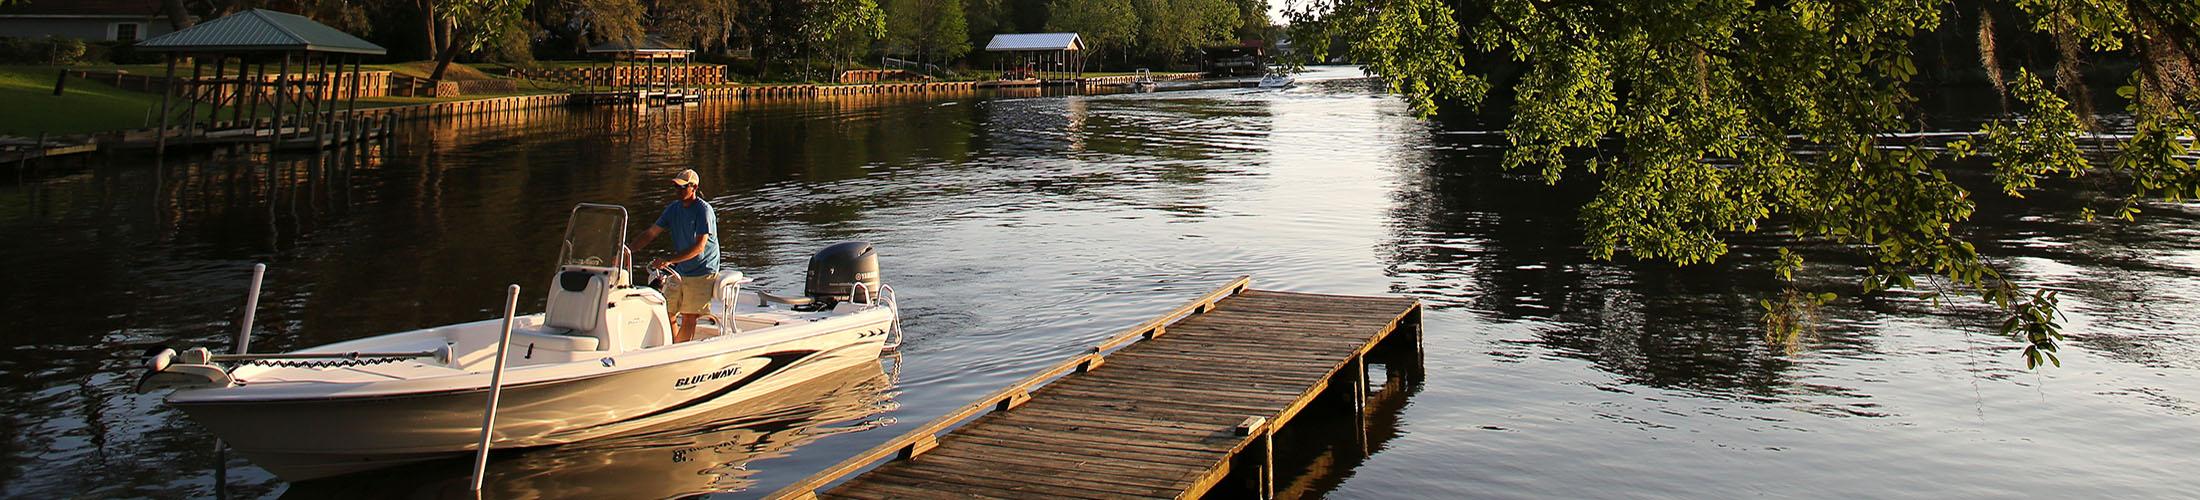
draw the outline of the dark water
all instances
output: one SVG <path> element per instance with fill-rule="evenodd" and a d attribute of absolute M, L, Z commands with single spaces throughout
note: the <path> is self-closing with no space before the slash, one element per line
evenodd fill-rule
<path fill-rule="evenodd" d="M 1721 264 L 1690 267 L 1585 258 L 1572 209 L 1585 193 L 1495 172 L 1494 136 L 1413 120 L 1403 103 L 1355 83 L 1324 83 L 1278 92 L 1239 90 L 1065 98 L 845 99 L 779 103 L 718 103 L 676 112 L 540 111 L 409 125 L 389 146 L 337 156 L 205 157 L 163 164 L 127 156 L 56 166 L 0 186 L 0 255 L 13 271 L 0 334 L 0 496 L 157 496 L 250 496 L 435 495 L 463 489 L 466 462 L 432 463 L 349 480 L 290 486 L 232 456 L 219 477 L 212 439 L 152 396 L 128 391 L 140 352 L 153 345 L 227 345 L 252 261 L 271 263 L 254 350 L 285 349 L 492 316 L 506 282 L 541 288 L 568 208 L 581 201 L 614 202 L 648 213 L 668 199 L 663 179 L 682 168 L 698 169 L 719 212 L 726 259 L 773 289 L 794 289 L 807 253 L 837 240 L 870 239 L 883 248 L 885 272 L 906 303 L 908 343 L 897 370 L 863 369 L 779 395 L 772 405 L 646 436 L 499 456 L 489 480 L 500 495 L 631 497 L 776 488 L 1042 367 L 1238 274 L 1253 274 L 1255 287 L 1333 293 L 1414 295 L 1427 301 L 1424 384 L 1382 401 L 1373 455 L 1316 462 L 1289 492 L 1350 498 L 1549 497 L 2186 497 L 2200 490 L 2200 339 L 2200 208 L 2154 205 L 2138 223 L 2080 225 L 2076 207 L 2116 196 L 2077 184 L 2035 194 L 2023 205 L 1986 192 L 1972 241 L 2022 282 L 2062 288 L 2072 336 L 2060 369 L 2025 371 L 2011 341 L 1989 334 L 1993 314 L 1964 300 L 1942 309 L 1910 296 L 1836 302 L 1819 334 L 1793 355 L 1760 341 L 1756 302 L 1777 290 L 1759 245 L 1744 243 Z M 1804 281 L 1844 293 L 1855 269 L 1820 251 Z"/>

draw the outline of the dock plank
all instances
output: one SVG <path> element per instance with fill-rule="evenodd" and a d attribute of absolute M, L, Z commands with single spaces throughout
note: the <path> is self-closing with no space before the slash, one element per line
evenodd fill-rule
<path fill-rule="evenodd" d="M 1409 298 L 1353 296 L 1254 290 L 1243 277 L 1173 311 L 1119 333 L 1094 349 L 773 494 L 770 498 L 791 499 L 816 494 L 824 498 L 1194 498 L 1217 484 L 1221 475 L 1245 473 L 1231 467 L 1241 453 L 1269 453 L 1267 434 L 1284 425 L 1337 380 L 1357 380 L 1356 361 L 1408 320 L 1418 321 L 1419 302 Z M 1240 432 L 1240 424 L 1262 422 L 1249 432 Z M 1021 403 L 1005 409 L 995 402 L 1009 399 Z M 1268 461 L 1256 456 L 1251 463 L 1262 470 Z"/>

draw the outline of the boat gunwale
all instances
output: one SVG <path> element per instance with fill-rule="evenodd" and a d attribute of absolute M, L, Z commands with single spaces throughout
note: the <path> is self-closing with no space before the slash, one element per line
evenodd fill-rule
<path fill-rule="evenodd" d="M 507 371 L 509 375 L 524 379 L 505 382 L 506 389 L 525 389 L 637 372 L 685 361 L 749 350 L 760 350 L 859 328 L 826 328 L 805 334 L 794 332 L 838 320 L 846 321 L 885 311 L 886 318 L 855 322 L 860 325 L 891 324 L 899 309 L 889 305 L 858 304 L 863 309 L 798 323 L 785 323 L 772 327 L 789 329 L 785 337 L 748 345 L 728 344 L 717 349 L 687 354 L 718 345 L 732 336 L 723 336 L 654 348 L 637 349 L 593 359 L 515 367 Z M 177 390 L 164 398 L 167 404 L 182 406 L 245 404 L 291 404 L 308 402 L 365 401 L 388 398 L 430 397 L 488 391 L 489 372 L 460 371 L 456 373 L 420 378 L 361 381 L 294 380 L 211 388 Z M 558 377 L 548 370 L 600 363 L 601 359 L 622 357 L 629 354 L 637 355 L 640 364 L 603 372 Z M 374 387 L 406 383 L 427 384 L 479 377 L 479 384 L 374 392 Z M 334 345 L 482 322 L 478 321 L 425 328 L 329 344 Z M 305 394 L 283 394 L 278 389 L 295 389 L 301 387 L 325 387 L 342 389 Z M 251 394 L 238 394 L 254 387 L 263 388 Z"/>

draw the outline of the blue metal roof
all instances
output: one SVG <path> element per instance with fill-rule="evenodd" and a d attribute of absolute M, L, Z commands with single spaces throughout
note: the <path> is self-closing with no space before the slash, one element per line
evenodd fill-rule
<path fill-rule="evenodd" d="M 999 34 L 992 38 L 985 50 L 991 52 L 1014 51 L 1079 51 L 1085 48 L 1078 33 L 1034 33 L 1032 34 Z"/>
<path fill-rule="evenodd" d="M 347 33 L 298 15 L 262 9 L 252 9 L 202 23 L 195 26 L 142 41 L 136 45 L 140 50 L 185 52 L 194 51 L 223 52 L 280 51 L 306 51 L 374 55 L 387 54 L 386 49 Z"/>

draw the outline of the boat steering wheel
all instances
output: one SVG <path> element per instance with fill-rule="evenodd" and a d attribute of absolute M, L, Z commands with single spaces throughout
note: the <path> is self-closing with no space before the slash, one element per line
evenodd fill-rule
<path fill-rule="evenodd" d="M 669 271 L 669 268 L 650 268 L 645 265 L 638 265 L 634 267 L 643 269 L 647 277 L 646 286 L 657 289 L 661 291 L 667 289 L 668 286 L 683 279 L 679 274 Z"/>

